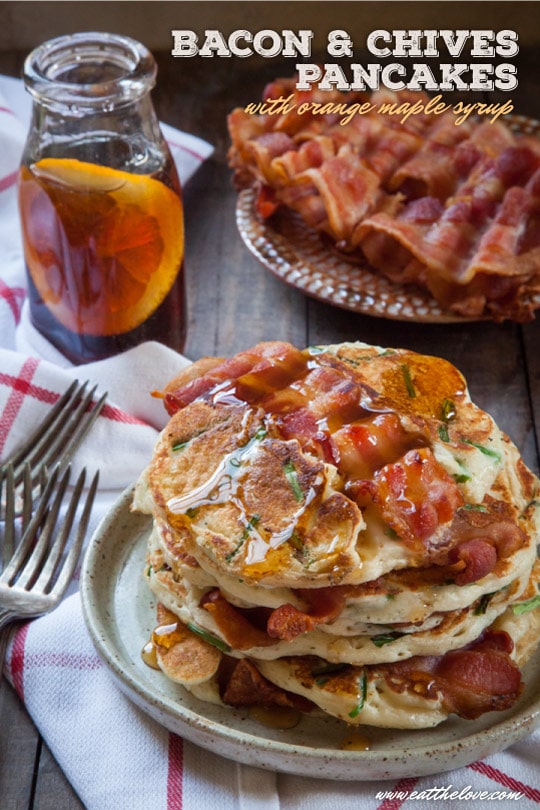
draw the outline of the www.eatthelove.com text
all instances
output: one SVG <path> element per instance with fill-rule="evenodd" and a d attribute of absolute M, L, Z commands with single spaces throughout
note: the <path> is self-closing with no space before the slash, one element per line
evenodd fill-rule
<path fill-rule="evenodd" d="M 403 800 L 460 801 L 472 801 L 476 800 L 493 801 L 519 801 L 524 795 L 521 791 L 490 790 L 476 790 L 470 785 L 459 789 L 451 785 L 447 786 L 435 787 L 419 790 L 398 790 L 378 791 L 375 798 L 380 801 Z"/>

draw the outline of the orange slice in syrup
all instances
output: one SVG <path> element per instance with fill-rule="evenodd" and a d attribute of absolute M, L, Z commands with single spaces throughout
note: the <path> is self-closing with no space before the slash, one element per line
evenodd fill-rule
<path fill-rule="evenodd" d="M 148 175 L 137 175 L 103 166 L 71 159 L 44 158 L 29 168 L 22 167 L 19 189 L 26 258 L 30 274 L 43 301 L 61 323 L 69 329 L 80 334 L 105 335 L 124 333 L 142 324 L 160 305 L 173 285 L 182 262 L 184 249 L 183 215 L 181 198 L 162 182 Z"/>

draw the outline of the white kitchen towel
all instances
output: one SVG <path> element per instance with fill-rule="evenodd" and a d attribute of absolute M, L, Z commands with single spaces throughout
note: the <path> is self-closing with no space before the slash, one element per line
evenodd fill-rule
<path fill-rule="evenodd" d="M 164 729 L 132 704 L 117 687 L 95 651 L 84 624 L 76 575 L 69 594 L 57 611 L 18 628 L 9 647 L 6 673 L 87 810 L 206 810 L 214 806 L 224 810 L 398 810 L 402 807 L 431 808 L 435 805 L 478 810 L 493 806 L 529 810 L 539 804 L 540 730 L 509 750 L 460 770 L 429 777 L 374 782 L 364 781 L 343 782 L 281 774 L 233 762 L 203 750 Z M 101 471 L 99 492 L 92 518 L 90 534 L 126 486 L 134 481 L 149 459 L 156 437 L 167 419 L 161 402 L 150 395 L 189 361 L 157 343 L 147 343 L 117 357 L 74 368 L 31 328 L 25 314 L 25 280 L 15 194 L 16 172 L 26 128 L 28 105 L 18 81 L 0 79 L 0 186 L 0 458 L 5 458 L 52 406 L 74 378 L 87 379 L 109 394 L 105 408 L 73 460 L 74 474 L 83 466 Z M 183 180 L 210 154 L 211 146 L 166 127 Z M 434 799 L 434 790 L 460 793 L 461 799 L 445 801 Z"/>

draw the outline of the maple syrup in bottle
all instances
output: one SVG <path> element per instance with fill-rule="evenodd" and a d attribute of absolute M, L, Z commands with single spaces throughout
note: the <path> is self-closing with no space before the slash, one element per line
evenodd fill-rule
<path fill-rule="evenodd" d="M 184 231 L 181 187 L 174 162 L 160 131 L 150 96 L 156 75 L 156 64 L 150 52 L 134 39 L 105 33 L 82 33 L 51 40 L 33 51 L 25 61 L 24 82 L 33 99 L 33 116 L 21 164 L 18 190 L 24 252 L 27 271 L 30 318 L 34 326 L 73 363 L 85 363 L 113 355 L 152 339 L 181 351 L 185 340 Z"/>

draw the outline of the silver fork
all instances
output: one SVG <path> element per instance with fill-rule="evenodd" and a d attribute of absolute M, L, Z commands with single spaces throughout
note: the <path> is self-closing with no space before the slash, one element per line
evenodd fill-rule
<path fill-rule="evenodd" d="M 0 577 L 0 674 L 3 664 L 8 637 L 7 625 L 16 620 L 34 618 L 50 611 L 58 605 L 70 582 L 81 552 L 99 479 L 99 473 L 95 474 L 85 497 L 81 515 L 76 524 L 77 511 L 82 499 L 86 475 L 86 468 L 81 472 L 67 501 L 64 518 L 59 522 L 59 514 L 65 498 L 71 471 L 68 466 L 60 478 L 60 468 L 56 467 L 46 482 L 33 514 L 23 527 L 20 539 L 13 543 L 15 549 L 3 567 Z M 12 510 L 6 523 L 5 531 L 15 536 L 17 532 L 15 522 L 17 518 Z M 14 501 L 14 478 L 11 474 L 8 479 L 8 500 Z"/>
<path fill-rule="evenodd" d="M 76 379 L 64 393 L 42 422 L 38 425 L 27 439 L 0 467 L 0 493 L 6 485 L 8 465 L 12 466 L 13 474 L 16 485 L 22 482 L 26 465 L 30 467 L 33 488 L 42 479 L 45 472 L 56 464 L 65 466 L 101 411 L 107 396 L 106 392 L 92 407 L 93 399 L 97 386 L 87 390 L 89 382 L 80 383 Z"/>
<path fill-rule="evenodd" d="M 30 465 L 25 465 L 23 476 L 22 492 L 18 491 L 14 476 L 13 465 L 7 464 L 5 474 L 5 513 L 2 519 L 4 526 L 4 532 L 2 550 L 0 557 L 0 572 L 6 567 L 14 552 L 18 538 L 18 534 L 22 536 L 31 519 L 33 510 L 33 503 L 35 495 L 32 485 Z M 19 533 L 17 533 L 17 515 L 19 519 Z M 45 479 L 43 477 L 41 495 L 45 484 Z"/>

